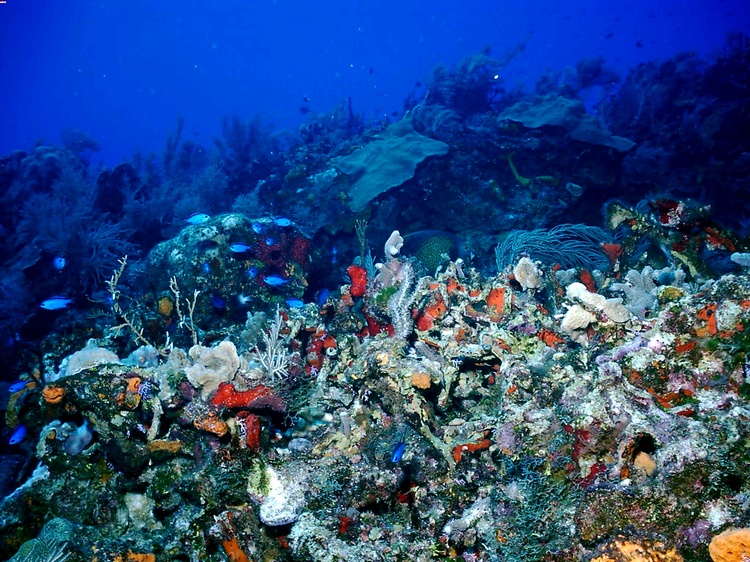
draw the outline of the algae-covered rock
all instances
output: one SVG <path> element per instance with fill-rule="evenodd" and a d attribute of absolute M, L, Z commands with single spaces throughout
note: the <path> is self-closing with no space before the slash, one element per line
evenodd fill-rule
<path fill-rule="evenodd" d="M 261 467 L 250 475 L 248 482 L 248 492 L 251 497 L 260 504 L 259 517 L 264 524 L 271 526 L 287 525 L 297 520 L 305 504 L 303 478 L 298 473 L 293 477 L 288 474 L 283 474 L 269 466 Z"/>
<path fill-rule="evenodd" d="M 38 537 L 25 542 L 14 556 L 10 558 L 9 562 L 34 561 L 60 561 L 65 560 L 68 556 L 65 552 L 67 543 L 71 537 L 74 527 L 72 523 L 62 518 L 54 518 L 47 522 Z"/>
<path fill-rule="evenodd" d="M 200 224 L 186 226 L 178 235 L 155 246 L 146 258 L 141 284 L 152 296 L 147 305 L 150 309 L 139 311 L 148 336 L 158 340 L 170 326 L 176 325 L 180 328 L 173 337 L 189 331 L 201 331 L 199 340 L 204 340 L 205 333 L 225 328 L 245 319 L 249 309 L 267 308 L 271 310 L 288 299 L 300 299 L 307 286 L 306 273 L 309 263 L 310 242 L 289 219 L 252 219 L 241 214 L 233 213 L 213 217 Z"/>
<path fill-rule="evenodd" d="M 419 134 L 414 130 L 411 117 L 409 116 L 389 127 L 368 144 L 349 155 L 335 159 L 332 163 L 343 173 L 349 176 L 350 184 L 351 209 L 356 212 L 362 211 L 378 195 L 402 184 L 413 177 L 419 164 L 430 156 L 445 155 L 450 148 L 447 144 Z"/>

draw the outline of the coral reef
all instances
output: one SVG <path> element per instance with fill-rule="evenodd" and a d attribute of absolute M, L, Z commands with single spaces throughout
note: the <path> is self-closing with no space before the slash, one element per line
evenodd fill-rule
<path fill-rule="evenodd" d="M 4 558 L 115 562 L 138 560 L 438 560 L 571 562 L 585 560 L 733 561 L 747 555 L 750 392 L 750 286 L 747 187 L 746 77 L 749 42 L 736 41 L 710 63 L 689 55 L 639 66 L 600 104 L 596 119 L 584 110 L 584 91 L 617 80 L 599 59 L 542 79 L 533 95 L 504 89 L 498 75 L 524 45 L 497 60 L 485 52 L 435 72 L 426 89 L 417 88 L 400 120 L 367 124 L 347 99 L 327 113 L 312 114 L 293 139 L 271 134 L 259 119 L 227 118 L 214 154 L 184 137 L 180 120 L 161 157 L 140 155 L 108 171 L 88 162 L 97 143 L 75 132 L 66 133 L 66 148 L 42 147 L 0 158 L 0 347 L 9 390 L 3 409 L 15 475 L 3 479 L 9 493 L 0 502 L 0 554 Z M 604 207 L 603 228 L 593 226 Z"/>
<path fill-rule="evenodd" d="M 112 559 L 133 552 L 153 553 L 159 559 L 177 559 L 197 552 L 206 559 L 271 556 L 286 560 L 397 559 L 408 554 L 416 560 L 469 557 L 478 560 L 700 560 L 707 556 L 710 537 L 747 522 L 744 507 L 748 406 L 747 331 L 750 327 L 750 279 L 727 274 L 696 293 L 687 286 L 660 286 L 647 318 L 629 313 L 604 275 L 593 289 L 522 257 L 531 280 L 522 282 L 519 268 L 487 278 L 453 264 L 435 277 L 416 278 L 410 260 L 391 256 L 388 286 L 369 279 L 363 293 L 344 286 L 321 325 L 326 303 L 282 310 L 256 328 L 251 316 L 246 337 L 183 351 L 176 347 L 160 363 L 134 366 L 99 361 L 55 381 L 53 395 L 31 387 L 18 415 L 38 441 L 36 455 L 43 476 L 33 476 L 0 504 L 0 540 L 6 550 L 33 538 L 49 516 L 65 517 L 79 530 L 66 546 L 72 559 L 85 559 L 104 547 Z M 284 355 L 307 347 L 306 363 L 282 378 L 256 364 L 262 335 Z M 356 315 L 394 325 L 394 330 L 361 331 Z M 76 491 L 76 505 L 63 501 L 71 489 Z M 586 318 L 574 323 L 571 310 Z"/>

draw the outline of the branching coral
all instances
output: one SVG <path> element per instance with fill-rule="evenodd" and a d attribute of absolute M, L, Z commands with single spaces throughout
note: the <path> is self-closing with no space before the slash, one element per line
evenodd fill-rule
<path fill-rule="evenodd" d="M 134 252 L 135 246 L 127 240 L 125 229 L 118 224 L 100 220 L 94 209 L 94 187 L 81 171 L 70 166 L 64 166 L 60 177 L 53 185 L 50 193 L 38 193 L 30 195 L 21 211 L 22 217 L 18 227 L 18 244 L 34 246 L 52 255 L 64 256 L 67 261 L 67 267 L 74 290 L 93 291 L 100 287 L 109 272 L 115 267 L 120 256 Z"/>
<path fill-rule="evenodd" d="M 273 320 L 270 324 L 268 332 L 262 331 L 263 348 L 256 346 L 254 352 L 254 356 L 261 365 L 263 370 L 268 378 L 272 381 L 288 376 L 289 358 L 285 340 L 281 336 L 281 328 L 285 325 L 278 306 Z"/>

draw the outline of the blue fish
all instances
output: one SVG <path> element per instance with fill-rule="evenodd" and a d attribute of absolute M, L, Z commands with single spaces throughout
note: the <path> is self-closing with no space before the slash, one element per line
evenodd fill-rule
<path fill-rule="evenodd" d="M 74 300 L 61 296 L 54 296 L 40 303 L 40 307 L 47 310 L 58 310 L 66 308 Z"/>
<path fill-rule="evenodd" d="M 276 243 L 275 239 L 271 237 L 267 237 L 264 242 L 268 246 L 272 246 Z"/>
<path fill-rule="evenodd" d="M 283 227 L 287 227 L 292 225 L 292 221 L 290 219 L 282 217 L 280 217 L 273 220 L 273 222 L 278 226 Z"/>
<path fill-rule="evenodd" d="M 242 306 L 246 306 L 250 304 L 249 303 L 253 301 L 253 300 L 252 296 L 243 294 L 238 294 L 237 299 L 238 303 Z"/>
<path fill-rule="evenodd" d="M 226 307 L 226 303 L 224 299 L 220 296 L 214 293 L 211 297 L 211 303 L 214 308 L 218 310 L 222 310 Z"/>
<path fill-rule="evenodd" d="M 277 287 L 282 286 L 289 282 L 289 280 L 275 275 L 265 277 L 264 282 L 269 285 L 273 287 Z"/>
<path fill-rule="evenodd" d="M 257 234 L 262 234 L 265 230 L 265 226 L 258 222 L 254 222 L 253 224 L 252 222 L 252 230 Z"/>
<path fill-rule="evenodd" d="M 20 391 L 27 387 L 28 381 L 19 380 L 10 385 L 8 389 L 8 392 L 12 394 Z"/>
<path fill-rule="evenodd" d="M 67 263 L 66 259 L 62 256 L 58 256 L 54 258 L 53 257 L 52 264 L 55 270 L 60 271 L 64 269 Z"/>
<path fill-rule="evenodd" d="M 229 246 L 229 250 L 234 253 L 244 253 L 250 250 L 251 246 L 248 245 L 243 243 L 235 243 Z"/>
<path fill-rule="evenodd" d="M 211 271 L 211 267 L 209 262 L 204 262 L 202 265 L 202 270 L 205 275 L 210 275 Z"/>
<path fill-rule="evenodd" d="M 258 267 L 252 266 L 248 268 L 246 272 L 247 274 L 250 278 L 256 278 L 259 272 Z"/>
<path fill-rule="evenodd" d="M 328 299 L 330 293 L 329 289 L 325 288 L 322 288 L 318 293 L 317 298 L 317 302 L 318 306 L 322 306 L 321 307 L 325 305 Z"/>
<path fill-rule="evenodd" d="M 18 444 L 24 440 L 26 436 L 26 427 L 24 424 L 20 424 L 14 431 L 9 439 L 8 444 L 13 445 Z"/>
<path fill-rule="evenodd" d="M 332 247 L 330 256 L 331 258 L 331 263 L 334 264 L 338 263 L 338 251 L 335 245 L 334 247 Z"/>
<path fill-rule="evenodd" d="M 287 305 L 291 308 L 300 308 L 304 306 L 304 302 L 300 299 L 299 299 L 291 298 L 293 299 L 288 299 L 285 301 Z"/>
<path fill-rule="evenodd" d="M 210 215 L 203 213 L 195 213 L 188 218 L 184 221 L 189 224 L 194 225 L 202 224 L 206 222 L 211 218 Z"/>
<path fill-rule="evenodd" d="M 401 461 L 405 451 L 406 445 L 405 441 L 399 441 L 396 445 L 393 451 L 391 458 L 390 457 L 391 462 L 395 464 Z"/>

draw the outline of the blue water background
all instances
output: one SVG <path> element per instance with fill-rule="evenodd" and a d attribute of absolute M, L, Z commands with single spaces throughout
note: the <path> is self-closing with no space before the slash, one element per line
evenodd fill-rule
<path fill-rule="evenodd" d="M 62 128 L 80 129 L 102 144 L 93 161 L 112 166 L 132 156 L 134 149 L 159 152 L 180 115 L 185 119 L 185 136 L 207 146 L 220 131 L 221 117 L 231 113 L 246 118 L 259 114 L 276 129 L 292 130 L 305 119 L 300 107 L 324 113 L 345 97 L 369 120 L 377 120 L 402 110 L 404 100 L 438 63 L 450 66 L 488 46 L 498 59 L 528 38 L 525 49 L 499 76 L 510 87 L 522 82 L 530 87 L 547 70 L 558 70 L 589 57 L 604 57 L 610 66 L 622 72 L 645 60 L 662 60 L 684 50 L 708 56 L 723 45 L 728 31 L 750 31 L 750 7 L 746 0 L 641 2 L 618 0 L 605 2 L 493 1 L 357 1 L 225 0 L 218 2 L 174 1 L 75 1 L 9 0 L 0 6 L 0 154 L 33 147 L 37 141 L 58 145 Z"/>

